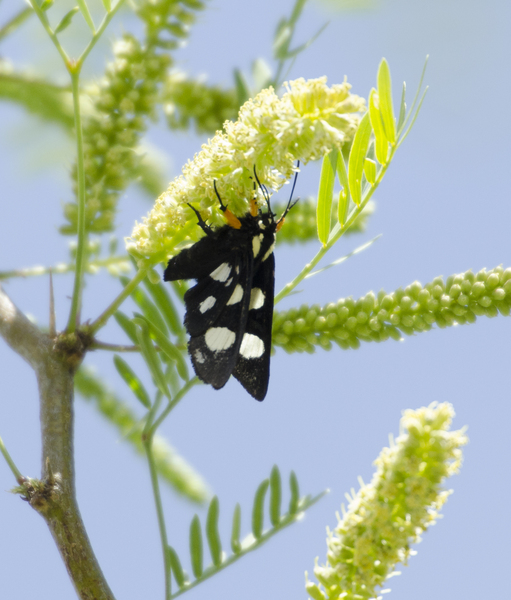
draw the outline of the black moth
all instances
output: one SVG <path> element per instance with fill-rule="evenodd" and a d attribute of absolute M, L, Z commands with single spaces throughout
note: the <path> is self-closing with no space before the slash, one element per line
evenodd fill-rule
<path fill-rule="evenodd" d="M 260 185 L 269 209 L 264 213 L 252 202 L 250 212 L 239 219 L 223 205 L 215 185 L 215 190 L 227 224 L 215 229 L 209 227 L 195 208 L 190 205 L 197 215 L 198 223 L 206 235 L 193 245 L 171 259 L 164 273 L 164 280 L 197 279 L 197 284 L 188 290 L 184 296 L 186 311 L 184 323 L 190 336 L 188 349 L 196 374 L 201 380 L 217 389 L 222 388 L 232 374 L 255 399 L 262 401 L 266 396 L 269 379 L 272 325 L 274 301 L 275 260 L 273 251 L 277 232 L 292 205 L 290 201 L 283 215 L 276 221 L 270 206 L 268 193 L 265 187 Z"/>

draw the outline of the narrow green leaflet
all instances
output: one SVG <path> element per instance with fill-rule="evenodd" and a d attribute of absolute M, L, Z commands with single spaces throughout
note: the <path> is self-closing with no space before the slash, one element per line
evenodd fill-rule
<path fill-rule="evenodd" d="M 179 557 L 177 553 L 172 546 L 167 546 L 167 557 L 173 574 L 177 584 L 181 588 L 184 586 L 188 579 L 185 572 L 182 567 Z"/>
<path fill-rule="evenodd" d="M 349 204 L 351 198 L 349 190 L 349 183 L 347 171 L 342 152 L 338 152 L 337 165 L 337 173 L 339 181 L 342 187 L 341 191 L 339 192 L 338 209 L 338 222 L 343 227 L 347 217 Z"/>
<path fill-rule="evenodd" d="M 70 25 L 73 18 L 75 14 L 79 11 L 79 7 L 74 7 L 74 8 L 67 12 L 55 29 L 53 33 L 57 34 L 63 31 Z"/>
<path fill-rule="evenodd" d="M 259 486 L 255 495 L 252 514 L 252 533 L 256 539 L 260 538 L 262 534 L 264 522 L 264 502 L 266 493 L 269 486 L 269 480 L 265 479 Z"/>
<path fill-rule="evenodd" d="M 122 311 L 119 310 L 114 313 L 114 317 L 116 321 L 130 339 L 134 345 L 138 345 L 138 339 L 136 329 L 136 327 L 133 323 Z"/>
<path fill-rule="evenodd" d="M 146 320 L 140 318 L 136 318 L 132 320 L 137 326 L 137 335 L 141 353 L 145 361 L 149 368 L 155 384 L 163 395 L 171 401 L 171 395 L 163 372 L 161 368 L 161 364 L 149 334 L 149 327 Z"/>
<path fill-rule="evenodd" d="M 83 0 L 76 0 L 80 10 L 93 35 L 97 32 L 91 15 L 88 8 L 87 3 Z"/>
<path fill-rule="evenodd" d="M 405 120 L 406 114 L 406 82 L 403 82 L 402 95 L 401 94 L 400 109 L 399 116 L 397 125 L 397 129 L 398 135 L 400 135 L 403 124 Z"/>
<path fill-rule="evenodd" d="M 114 364 L 119 374 L 140 402 L 148 409 L 151 407 L 151 402 L 149 396 L 142 383 L 138 377 L 127 363 L 118 355 L 114 355 Z"/>
<path fill-rule="evenodd" d="M 338 152 L 336 149 L 324 156 L 323 160 L 319 185 L 317 203 L 317 220 L 318 238 L 324 247 L 327 243 L 331 227 L 331 219 L 333 195 L 333 191 L 338 158 Z"/>
<path fill-rule="evenodd" d="M 200 578 L 203 572 L 203 548 L 202 533 L 199 518 L 197 514 L 193 517 L 190 527 L 190 551 L 193 575 L 197 578 Z"/>
<path fill-rule="evenodd" d="M 185 333 L 179 316 L 170 296 L 162 283 L 154 284 L 149 281 L 148 278 L 144 278 L 144 284 L 151 295 L 154 301 L 170 330 L 175 335 L 179 335 Z"/>
<path fill-rule="evenodd" d="M 195 579 L 189 582 L 175 551 L 168 546 L 166 557 L 180 589 L 170 596 L 169 600 L 174 599 L 232 564 L 248 553 L 259 547 L 280 531 L 299 520 L 302 513 L 312 506 L 328 492 L 324 492 L 314 497 L 308 496 L 300 498 L 297 479 L 293 471 L 290 476 L 291 499 L 289 506 L 289 512 L 283 515 L 280 514 L 281 493 L 281 478 L 278 468 L 274 465 L 269 479 L 264 480 L 257 488 L 252 519 L 252 532 L 240 543 L 241 515 L 240 504 L 236 505 L 233 516 L 231 539 L 232 555 L 226 556 L 222 551 L 218 527 L 219 501 L 215 496 L 209 506 L 206 525 L 206 533 L 213 562 L 204 569 L 204 563 L 202 533 L 198 516 L 194 516 L 190 525 L 190 550 L 192 567 Z M 263 515 L 265 494 L 270 486 L 270 513 L 271 527 L 263 532 Z"/>
<path fill-rule="evenodd" d="M 149 328 L 150 332 L 153 336 L 159 347 L 170 359 L 176 363 L 176 368 L 180 376 L 184 381 L 188 381 L 189 379 L 188 367 L 181 351 L 173 344 L 169 340 L 163 332 L 153 323 L 147 318 L 138 315 L 138 319 L 143 319 Z"/>
<path fill-rule="evenodd" d="M 359 207 L 362 197 L 362 179 L 366 156 L 369 145 L 371 133 L 372 132 L 369 114 L 367 112 L 361 120 L 352 145 L 349 158 L 348 176 L 350 193 L 354 203 Z"/>
<path fill-rule="evenodd" d="M 382 166 L 387 164 L 389 149 L 389 143 L 383 124 L 379 107 L 379 99 L 378 94 L 374 88 L 371 91 L 369 99 L 369 112 L 371 123 L 375 138 L 375 152 L 377 160 Z"/>
<path fill-rule="evenodd" d="M 133 290 L 133 291 L 130 295 L 139 307 L 145 317 L 153 323 L 164 333 L 168 335 L 168 329 L 166 323 L 157 307 L 150 299 L 140 286 Z M 129 281 L 128 277 L 121 276 L 120 281 L 125 287 Z"/>
<path fill-rule="evenodd" d="M 281 488 L 281 476 L 278 467 L 274 464 L 270 476 L 270 505 L 269 509 L 270 515 L 270 521 L 275 528 L 279 524 L 281 516 L 281 501 L 282 497 Z"/>
<path fill-rule="evenodd" d="M 299 492 L 299 486 L 297 478 L 295 473 L 291 470 L 289 482 L 291 495 L 289 506 L 289 512 L 292 516 L 298 512 L 299 501 L 300 499 Z"/>
<path fill-rule="evenodd" d="M 386 60 L 382 59 L 378 71 L 377 78 L 379 101 L 379 107 L 381 115 L 387 138 L 392 146 L 394 146 L 396 142 L 396 129 L 393 106 L 390 70 Z"/>
<path fill-rule="evenodd" d="M 207 515 L 206 526 L 206 534 L 213 563 L 217 568 L 222 563 L 222 547 L 218 529 L 219 509 L 219 504 L 218 497 L 214 496 L 210 503 Z"/>
<path fill-rule="evenodd" d="M 231 549 L 234 554 L 238 554 L 241 550 L 240 538 L 241 522 L 241 508 L 239 503 L 237 503 L 233 515 L 232 529 L 231 538 Z"/>
<path fill-rule="evenodd" d="M 368 182 L 372 185 L 374 185 L 376 178 L 376 163 L 372 160 L 366 157 L 364 164 L 364 174 Z"/>

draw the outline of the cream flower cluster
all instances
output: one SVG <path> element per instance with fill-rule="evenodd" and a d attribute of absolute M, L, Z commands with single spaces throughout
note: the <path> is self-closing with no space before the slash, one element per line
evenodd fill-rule
<path fill-rule="evenodd" d="M 419 542 L 421 533 L 435 523 L 440 509 L 451 492 L 441 489 L 442 481 L 459 470 L 462 459 L 461 447 L 468 442 L 463 430 L 448 431 L 455 412 L 449 403 L 433 403 L 428 407 L 405 411 L 401 423 L 401 434 L 389 448 L 385 448 L 376 461 L 377 470 L 370 484 L 363 485 L 357 494 L 353 493 L 347 510 L 333 532 L 329 532 L 327 542 L 327 564 L 323 566 L 316 565 L 314 572 L 325 591 L 311 581 L 306 584 L 307 591 L 314 600 L 367 600 L 378 597 L 376 589 L 394 574 L 395 563 L 405 562 L 412 553 L 410 545 Z"/>
<path fill-rule="evenodd" d="M 291 178 L 296 169 L 296 160 L 304 163 L 321 158 L 324 154 L 352 139 L 360 121 L 359 113 L 366 110 L 365 99 L 350 93 L 351 86 L 346 82 L 328 87 L 325 77 L 307 81 L 299 79 L 286 84 L 287 92 L 280 98 L 271 87 L 262 91 L 253 99 L 248 101 L 241 107 L 237 122 L 225 122 L 224 132 L 218 132 L 184 168 L 182 175 L 175 179 L 157 200 L 153 209 L 140 225 L 136 223 L 127 249 L 137 257 L 149 259 L 153 263 L 167 260 L 186 241 L 197 240 L 201 233 L 195 215 L 187 205 L 191 202 L 211 224 L 217 225 L 223 222 L 214 188 L 214 181 L 223 203 L 238 216 L 248 212 L 250 200 L 255 196 L 261 205 L 264 201 L 261 190 L 255 183 L 255 175 L 271 191 L 277 191 Z"/>

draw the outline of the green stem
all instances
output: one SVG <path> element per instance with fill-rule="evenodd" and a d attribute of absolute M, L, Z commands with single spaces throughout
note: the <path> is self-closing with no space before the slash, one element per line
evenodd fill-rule
<path fill-rule="evenodd" d="M 22 484 L 24 480 L 23 476 L 16 466 L 5 446 L 1 437 L 0 438 L 0 451 L 7 463 L 18 483 Z"/>
<path fill-rule="evenodd" d="M 8 271 L 0 271 L 0 280 L 18 277 L 42 276 L 51 273 L 54 275 L 59 274 L 63 274 L 74 271 L 76 267 L 75 262 L 71 263 L 60 263 L 52 267 L 37 266 Z M 87 266 L 97 268 L 107 268 L 112 265 L 121 264 L 130 264 L 129 261 L 128 255 L 122 255 L 118 256 L 113 256 L 103 259 L 89 260 Z"/>
<path fill-rule="evenodd" d="M 117 309 L 122 303 L 126 299 L 142 280 L 146 276 L 147 270 L 146 268 L 141 268 L 127 285 L 124 289 L 110 305 L 89 327 L 89 332 L 94 335 L 98 330 L 104 326 L 111 315 L 114 314 Z"/>
<path fill-rule="evenodd" d="M 104 17 L 102 22 L 96 32 L 91 39 L 89 43 L 79 58 L 76 62 L 77 67 L 80 68 L 83 63 L 88 55 L 91 51 L 99 39 L 113 17 L 122 5 L 125 0 L 119 0 L 115 6 Z"/>
<path fill-rule="evenodd" d="M 188 392 L 191 388 L 201 382 L 197 377 L 193 377 L 179 390 L 172 401 L 170 401 L 165 409 L 151 427 L 151 436 L 155 432 L 168 415 L 182 399 Z"/>
<path fill-rule="evenodd" d="M 168 545 L 166 528 L 159 485 L 157 471 L 152 448 L 153 434 L 144 441 L 144 445 L 150 470 L 152 488 L 155 501 L 158 523 L 162 548 L 165 574 L 165 600 L 169 600 L 171 592 L 170 583 L 170 568 L 167 551 Z"/>
<path fill-rule="evenodd" d="M 36 0 L 29 0 L 31 6 L 34 11 L 40 20 L 43 26 L 62 58 L 64 62 L 67 69 L 69 70 L 70 66 L 70 60 L 65 51 L 61 45 L 55 33 L 51 28 L 47 17 L 45 13 L 40 8 Z"/>
<path fill-rule="evenodd" d="M 332 234 L 336 229 L 332 230 L 327 244 L 320 249 L 315 256 L 290 283 L 286 284 L 282 290 L 275 296 L 275 304 L 287 296 L 292 290 L 296 288 L 314 268 L 339 239 L 351 226 L 358 217 L 369 201 L 377 187 L 378 187 L 388 168 L 396 150 L 396 147 L 393 147 L 386 165 L 382 166 L 379 174 L 374 184 L 365 196 L 360 204 L 351 214 L 343 226 L 337 225 L 338 230 L 333 236 Z"/>
<path fill-rule="evenodd" d="M 67 332 L 74 332 L 76 328 L 81 304 L 83 283 L 83 275 L 85 266 L 87 234 L 85 227 L 85 180 L 82 125 L 81 120 L 80 103 L 79 80 L 80 70 L 78 69 L 71 72 L 72 89 L 75 120 L 75 126 L 77 146 L 77 173 L 78 195 L 78 239 L 76 255 L 76 264 L 74 286 L 70 313 L 67 326 Z"/>

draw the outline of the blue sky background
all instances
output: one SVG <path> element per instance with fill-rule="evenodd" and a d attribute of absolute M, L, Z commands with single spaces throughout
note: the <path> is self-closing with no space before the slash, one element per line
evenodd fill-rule
<path fill-rule="evenodd" d="M 294 468 L 304 493 L 316 493 L 328 487 L 332 492 L 309 512 L 303 521 L 280 534 L 261 549 L 187 594 L 190 600 L 206 598 L 258 599 L 305 598 L 304 571 L 312 572 L 315 556 L 325 562 L 325 526 L 335 527 L 335 513 L 359 475 L 368 482 L 373 471 L 372 463 L 392 432 L 396 436 L 401 411 L 439 401 L 452 401 L 456 411 L 455 428 L 467 425 L 470 439 L 461 473 L 446 484 L 455 491 L 444 508 L 444 518 L 428 532 L 402 575 L 389 581 L 393 600 L 501 598 L 506 585 L 501 579 L 511 561 L 508 464 L 510 455 L 509 346 L 511 319 L 479 319 L 475 325 L 433 331 L 397 342 L 362 346 L 358 351 L 320 351 L 313 355 L 287 355 L 279 349 L 273 358 L 270 390 L 264 403 L 254 402 L 234 380 L 218 393 L 205 386 L 196 388 L 161 429 L 173 445 L 202 474 L 221 501 L 221 530 L 227 547 L 233 506 L 239 501 L 243 511 L 243 532 L 249 532 L 252 498 L 258 484 L 276 462 L 285 476 Z M 426 2 L 397 0 L 376 3 L 370 10 L 334 12 L 331 5 L 310 2 L 298 28 L 297 43 L 309 38 L 328 20 L 330 26 L 292 68 L 288 78 L 328 76 L 330 83 L 341 82 L 346 73 L 355 93 L 368 97 L 381 56 L 389 60 L 396 96 L 404 79 L 413 94 L 427 53 L 431 56 L 426 77 L 430 89 L 415 128 L 397 155 L 376 197 L 377 209 L 364 235 L 343 239 L 330 257 L 337 258 L 378 234 L 384 234 L 368 251 L 302 285 L 302 295 L 288 298 L 282 308 L 307 302 L 321 304 L 383 288 L 390 291 L 419 279 L 423 284 L 438 276 L 511 264 L 509 183 L 510 159 L 510 4 L 504 0 L 433 0 Z M 76 467 L 80 507 L 96 554 L 117 599 L 162 598 L 161 554 L 147 467 L 89 405 L 76 399 Z M 0 270 L 67 261 L 69 240 L 58 235 L 63 203 L 70 198 L 69 174 L 74 148 L 61 132 L 39 122 L 11 104 L 2 103 L 0 145 Z M 207 74 L 210 82 L 231 86 L 234 66 L 248 71 L 252 60 L 261 56 L 270 61 L 273 32 L 278 19 L 289 11 L 292 1 L 212 0 L 200 15 L 187 46 L 176 54 L 180 66 L 192 75 Z M 0 491 L 0 598 L 19 600 L 35 593 L 40 600 L 65 600 L 75 595 L 44 521 L 20 499 Z M 32 370 L 0 341 L 0 434 L 21 470 L 32 477 L 40 474 L 40 439 L 36 382 Z M 34 18 L 2 46 L 2 57 L 12 57 L 16 65 L 66 81 L 54 49 Z M 168 180 L 175 176 L 204 140 L 189 134 L 172 134 L 162 124 L 152 127 L 147 138 L 168 156 Z M 48 322 L 48 279 L 11 280 L 4 288 L 16 304 L 44 325 Z M 177 548 L 189 572 L 187 530 L 195 509 L 167 489 L 163 491 L 171 544 Z M 316 252 L 317 242 L 306 246 L 279 247 L 277 254 L 277 289 L 282 288 Z M 105 274 L 87 282 L 83 318 L 95 318 L 119 290 Z M 122 239 L 151 205 L 130 187 L 120 202 L 118 235 Z M 86 363 L 97 367 L 117 393 L 131 401 L 105 352 L 88 354 Z M 72 287 L 72 277 L 55 277 L 58 327 L 65 327 Z M 102 54 L 114 33 L 130 27 L 126 13 L 119 15 L 87 67 L 90 77 L 102 73 Z M 303 197 L 316 192 L 320 165 L 310 164 L 300 173 L 296 192 Z M 8 467 L 0 460 L 0 490 L 9 490 L 14 483 Z M 0 24 L 23 3 L 12 1 L 0 3 Z M 111 325 L 100 333 L 104 341 L 123 342 L 121 331 Z"/>

